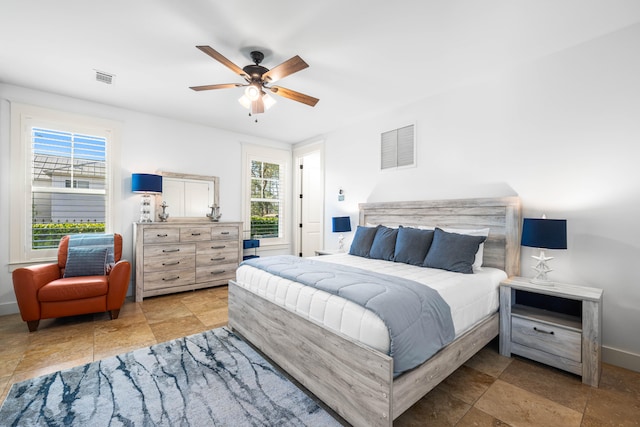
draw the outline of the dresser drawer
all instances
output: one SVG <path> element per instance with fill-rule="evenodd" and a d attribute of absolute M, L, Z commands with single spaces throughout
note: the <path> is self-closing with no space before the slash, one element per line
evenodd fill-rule
<path fill-rule="evenodd" d="M 223 264 L 208 266 L 200 267 L 196 267 L 196 282 L 198 283 L 217 280 L 229 280 L 235 278 L 235 274 L 237 267 L 237 263 L 230 263 L 228 264 Z"/>
<path fill-rule="evenodd" d="M 171 253 L 162 255 L 150 256 L 145 257 L 143 267 L 145 272 L 165 271 L 172 270 L 193 269 L 195 266 L 195 254 L 186 252 L 178 252 L 176 253 Z"/>
<path fill-rule="evenodd" d="M 151 257 L 159 256 L 167 258 L 177 255 L 188 254 L 195 254 L 195 244 L 171 244 L 169 245 L 151 245 L 145 246 L 144 251 L 144 255 L 145 263 L 149 256 Z"/>
<path fill-rule="evenodd" d="M 239 237 L 238 233 L 239 231 L 238 227 L 230 226 L 218 226 L 212 227 L 211 234 L 211 238 L 215 240 L 220 239 L 238 239 Z"/>
<path fill-rule="evenodd" d="M 188 242 L 211 241 L 211 227 L 180 227 L 180 242 Z"/>
<path fill-rule="evenodd" d="M 180 236 L 178 228 L 151 228 L 143 230 L 143 239 L 145 244 L 162 243 L 175 243 L 179 242 Z"/>
<path fill-rule="evenodd" d="M 581 362 L 581 342 L 582 336 L 580 331 L 565 328 L 559 325 L 554 325 L 529 319 L 512 316 L 511 323 L 511 341 L 521 345 L 539 350 L 577 362 Z"/>
<path fill-rule="evenodd" d="M 152 290 L 172 287 L 187 286 L 195 283 L 195 271 L 192 269 L 188 270 L 167 271 L 144 273 L 144 282 L 145 290 Z"/>
<path fill-rule="evenodd" d="M 238 251 L 239 244 L 237 240 L 228 241 L 222 240 L 216 240 L 218 241 L 206 242 L 200 242 L 196 244 L 196 249 L 198 256 L 203 255 L 217 256 L 218 255 L 224 254 L 224 256 L 229 257 L 235 255 L 234 259 L 237 260 L 239 255 L 239 249 Z"/>

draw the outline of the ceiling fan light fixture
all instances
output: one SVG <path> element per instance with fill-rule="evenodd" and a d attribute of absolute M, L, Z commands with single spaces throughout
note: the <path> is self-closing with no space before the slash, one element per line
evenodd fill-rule
<path fill-rule="evenodd" d="M 265 93 L 262 98 L 264 105 L 265 110 L 267 110 L 273 106 L 275 103 L 276 105 L 276 100 L 272 97 Z"/>
<path fill-rule="evenodd" d="M 245 90 L 245 96 L 251 101 L 255 101 L 260 97 L 262 90 L 254 84 L 250 84 Z"/>
<path fill-rule="evenodd" d="M 243 96 L 238 99 L 238 101 L 244 108 L 249 109 L 251 108 L 251 101 L 247 96 L 243 94 Z"/>

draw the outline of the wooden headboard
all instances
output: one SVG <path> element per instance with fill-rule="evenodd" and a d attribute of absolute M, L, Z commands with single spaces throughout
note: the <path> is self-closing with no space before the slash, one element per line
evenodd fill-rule
<path fill-rule="evenodd" d="M 519 197 L 515 197 L 438 200 L 407 202 L 390 202 L 368 203 L 359 204 L 360 214 L 359 221 L 360 225 L 373 224 L 380 224 L 393 227 L 400 225 L 407 226 L 435 226 L 471 229 L 484 228 L 490 228 L 490 232 L 485 244 L 483 265 L 499 268 L 507 272 L 509 276 L 520 275 L 520 244 L 521 210 Z"/>

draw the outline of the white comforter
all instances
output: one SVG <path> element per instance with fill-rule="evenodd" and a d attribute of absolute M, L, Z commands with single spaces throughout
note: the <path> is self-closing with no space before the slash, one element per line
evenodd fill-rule
<path fill-rule="evenodd" d="M 236 282 L 246 289 L 294 312 L 303 317 L 311 319 L 331 330 L 336 331 L 384 353 L 389 353 L 389 333 L 381 319 L 374 313 L 354 303 L 337 296 L 276 276 L 243 264 L 237 269 Z M 484 266 L 473 274 L 463 274 L 393 262 L 363 258 L 346 254 L 338 254 L 313 258 L 317 260 L 361 268 L 379 273 L 398 276 L 427 285 L 439 292 L 441 296 L 450 306 L 456 337 L 468 330 L 477 322 L 498 309 L 499 303 L 499 282 L 507 277 L 504 271 Z"/>

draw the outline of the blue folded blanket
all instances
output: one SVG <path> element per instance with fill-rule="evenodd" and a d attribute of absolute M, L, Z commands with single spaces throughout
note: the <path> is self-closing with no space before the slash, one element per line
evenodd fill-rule
<path fill-rule="evenodd" d="M 275 275 L 310 286 L 341 297 L 360 305 L 372 311 L 380 317 L 389 330 L 391 344 L 389 354 L 394 360 L 394 376 L 398 375 L 421 364 L 454 339 L 455 333 L 450 308 L 437 291 L 425 285 L 406 279 L 377 273 L 357 268 L 286 255 L 251 259 L 241 263 L 258 268 Z"/>
<path fill-rule="evenodd" d="M 107 248 L 107 264 L 115 264 L 114 253 L 114 234 L 88 233 L 90 234 L 74 234 L 69 236 L 69 241 L 68 248 L 77 247 Z"/>

